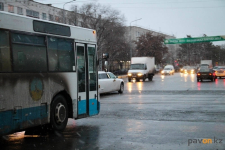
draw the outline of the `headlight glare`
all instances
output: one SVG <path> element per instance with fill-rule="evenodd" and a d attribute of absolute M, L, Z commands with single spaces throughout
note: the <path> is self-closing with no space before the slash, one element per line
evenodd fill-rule
<path fill-rule="evenodd" d="M 142 76 L 143 74 L 142 73 L 138 73 L 138 76 Z"/>

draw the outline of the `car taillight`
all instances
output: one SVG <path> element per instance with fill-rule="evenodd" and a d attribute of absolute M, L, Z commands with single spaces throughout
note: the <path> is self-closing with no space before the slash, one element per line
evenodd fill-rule
<path fill-rule="evenodd" d="M 199 76 L 200 76 L 200 73 L 196 74 Z"/>
<path fill-rule="evenodd" d="M 209 75 L 212 75 L 210 72 Z"/>

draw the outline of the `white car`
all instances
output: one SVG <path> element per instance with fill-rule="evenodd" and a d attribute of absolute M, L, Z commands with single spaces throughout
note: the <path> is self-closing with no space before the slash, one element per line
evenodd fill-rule
<path fill-rule="evenodd" d="M 167 75 L 165 74 L 172 75 L 174 74 L 174 70 L 171 68 L 164 68 L 161 72 L 162 75 Z"/>
<path fill-rule="evenodd" d="M 102 93 L 107 93 L 117 91 L 120 93 L 123 93 L 124 89 L 124 80 L 122 79 L 117 78 L 113 73 L 109 72 L 99 71 L 98 73 L 98 77 L 99 91 L 100 95 Z"/>
<path fill-rule="evenodd" d="M 173 75 L 175 71 L 173 66 L 171 65 L 166 65 L 162 71 L 161 72 L 162 75 L 167 75 L 165 74 Z"/>

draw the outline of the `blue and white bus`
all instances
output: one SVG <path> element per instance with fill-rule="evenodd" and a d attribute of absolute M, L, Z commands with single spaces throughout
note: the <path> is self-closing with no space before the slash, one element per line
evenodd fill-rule
<path fill-rule="evenodd" d="M 89 29 L 57 23 L 4 12 L 0 12 L 0 135 L 10 134 L 11 133 L 28 129 L 32 127 L 48 124 L 55 130 L 62 131 L 65 129 L 69 118 L 79 119 L 99 114 L 100 106 L 98 93 L 97 62 L 97 48 L 96 31 Z"/>

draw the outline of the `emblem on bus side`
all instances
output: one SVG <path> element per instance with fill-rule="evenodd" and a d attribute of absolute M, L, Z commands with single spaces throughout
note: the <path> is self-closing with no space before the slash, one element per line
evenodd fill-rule
<path fill-rule="evenodd" d="M 29 86 L 30 92 L 30 94 L 33 100 L 37 101 L 40 100 L 43 94 L 43 83 L 41 79 L 37 78 L 33 78 L 30 83 L 30 88 Z"/>

